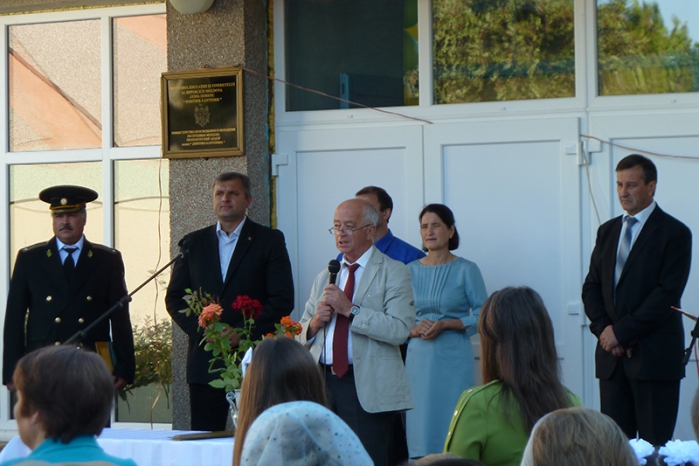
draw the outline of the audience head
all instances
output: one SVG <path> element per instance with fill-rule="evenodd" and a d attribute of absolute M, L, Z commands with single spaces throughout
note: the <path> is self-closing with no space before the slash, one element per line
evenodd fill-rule
<path fill-rule="evenodd" d="M 540 295 L 530 287 L 507 287 L 492 294 L 484 303 L 480 313 L 478 327 L 481 338 L 481 362 L 483 384 L 497 380 L 504 386 L 501 395 L 505 397 L 505 407 L 509 404 L 511 395 L 517 401 L 525 428 L 529 431 L 540 417 L 553 410 L 571 406 L 566 390 L 560 384 L 560 371 L 552 323 Z"/>
<path fill-rule="evenodd" d="M 455 221 L 453 213 L 450 208 L 442 204 L 429 204 L 423 208 L 419 215 L 419 220 L 421 227 L 421 233 L 423 230 L 423 224 L 425 223 L 423 220 L 427 214 L 434 214 L 440 222 L 445 225 L 447 230 L 453 231 L 453 234 L 449 237 L 448 244 L 448 248 L 450 251 L 458 248 L 459 244 L 459 235 L 455 225 Z M 429 248 L 424 243 L 424 236 L 423 238 L 423 250 L 427 252 Z"/>
<path fill-rule="evenodd" d="M 253 350 L 253 356 L 242 383 L 239 405 L 238 425 L 236 430 L 234 454 L 235 464 L 239 464 L 243 445 L 248 430 L 256 418 L 269 407 L 282 403 L 293 401 L 310 401 L 325 406 L 327 402 L 324 380 L 317 364 L 309 352 L 303 345 L 291 338 L 279 336 L 265 339 Z"/>
<path fill-rule="evenodd" d="M 14 408 L 21 440 L 32 449 L 42 441 L 49 438 L 67 443 L 79 435 L 99 435 L 109 420 L 115 393 L 111 374 L 102 358 L 94 353 L 71 346 L 51 346 L 34 351 L 24 356 L 18 363 L 13 376 L 13 382 L 17 390 L 18 400 Z"/>
<path fill-rule="evenodd" d="M 263 412 L 253 423 L 245 440 L 240 465 L 245 466 L 261 465 L 300 466 L 331 465 L 335 466 L 348 465 L 367 465 L 373 463 L 354 432 L 335 414 L 323 406 L 313 402 L 299 401 L 275 405 Z"/>
<path fill-rule="evenodd" d="M 544 417 L 538 422 L 533 430 L 526 448 L 522 462 L 522 466 L 605 466 L 609 465 L 620 466 L 638 466 L 638 459 L 629 444 L 626 436 L 612 419 L 602 413 L 586 408 L 569 408 L 554 411 Z"/>

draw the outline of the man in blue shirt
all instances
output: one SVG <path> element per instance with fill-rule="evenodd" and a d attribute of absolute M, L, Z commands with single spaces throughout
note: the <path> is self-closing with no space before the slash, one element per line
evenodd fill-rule
<path fill-rule="evenodd" d="M 376 231 L 373 237 L 374 245 L 380 251 L 393 259 L 407 264 L 415 260 L 425 257 L 425 253 L 406 242 L 394 236 L 388 227 L 389 220 L 392 214 L 393 204 L 392 198 L 388 194 L 383 188 L 372 186 L 368 186 L 363 188 L 356 193 L 356 197 L 363 199 L 367 201 L 374 206 L 379 213 L 379 219 L 376 227 Z"/>

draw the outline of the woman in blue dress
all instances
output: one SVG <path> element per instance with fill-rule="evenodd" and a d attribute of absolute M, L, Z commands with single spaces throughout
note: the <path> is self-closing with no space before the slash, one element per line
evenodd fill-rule
<path fill-rule="evenodd" d="M 443 204 L 430 204 L 423 209 L 419 217 L 423 249 L 429 253 L 426 257 L 407 264 L 411 272 L 417 318 L 408 340 L 406 366 L 414 408 L 406 413 L 406 426 L 409 457 L 416 458 L 443 451 L 444 443 L 455 405 L 462 392 L 475 384 L 474 356 L 470 337 L 477 333 L 478 314 L 483 303 L 488 296 L 480 270 L 476 264 L 450 253 L 459 246 L 459 238 L 452 211 Z"/>

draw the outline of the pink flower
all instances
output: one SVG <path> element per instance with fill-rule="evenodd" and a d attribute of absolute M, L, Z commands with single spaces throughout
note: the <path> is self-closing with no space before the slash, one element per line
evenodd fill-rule
<path fill-rule="evenodd" d="M 212 303 L 203 308 L 200 316 L 198 321 L 201 328 L 206 328 L 212 323 L 218 320 L 218 318 L 222 313 L 222 309 L 220 305 L 216 303 Z"/>

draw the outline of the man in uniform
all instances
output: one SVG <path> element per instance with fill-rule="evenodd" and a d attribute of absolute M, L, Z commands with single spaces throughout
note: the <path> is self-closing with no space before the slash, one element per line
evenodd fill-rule
<path fill-rule="evenodd" d="M 48 241 L 21 249 L 17 256 L 10 285 L 5 316 L 3 360 L 3 383 L 14 392 L 12 377 L 17 361 L 27 353 L 45 346 L 62 344 L 77 332 L 84 329 L 127 294 L 124 277 L 124 267 L 121 255 L 117 250 L 89 242 L 83 234 L 86 221 L 86 204 L 96 199 L 99 195 L 91 189 L 78 186 L 56 186 L 42 190 L 38 198 L 50 204 L 54 237 Z M 134 380 L 135 366 L 133 335 L 127 304 L 123 304 L 87 334 L 78 344 L 99 352 L 111 367 L 115 388 L 119 390 Z"/>

